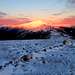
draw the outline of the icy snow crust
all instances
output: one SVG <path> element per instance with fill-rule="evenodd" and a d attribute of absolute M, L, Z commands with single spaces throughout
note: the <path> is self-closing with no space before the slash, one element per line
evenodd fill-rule
<path fill-rule="evenodd" d="M 75 75 L 75 40 L 70 39 L 70 37 L 64 34 L 64 36 L 60 35 L 61 34 L 55 31 L 52 31 L 52 33 L 50 39 L 36 40 L 14 40 L 0 41 L 0 75 Z M 24 55 L 32 55 L 32 59 L 31 59 L 28 61 L 21 61 L 21 59 L 20 58 Z M 64 39 L 65 40 L 68 40 L 69 42 L 65 44 L 63 44 Z"/>

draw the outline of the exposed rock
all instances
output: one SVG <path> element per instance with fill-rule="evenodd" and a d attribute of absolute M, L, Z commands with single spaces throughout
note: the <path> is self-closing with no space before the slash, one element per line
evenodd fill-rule
<path fill-rule="evenodd" d="M 25 48 L 22 49 L 25 50 Z"/>
<path fill-rule="evenodd" d="M 64 55 L 59 55 L 62 56 Z"/>
<path fill-rule="evenodd" d="M 48 50 L 44 49 L 42 50 L 46 52 Z"/>
<path fill-rule="evenodd" d="M 14 62 L 10 61 L 8 62 L 11 64 Z"/>
<path fill-rule="evenodd" d="M 21 57 L 21 61 L 28 61 L 32 59 L 32 55 L 25 55 Z"/>
<path fill-rule="evenodd" d="M 62 44 L 58 45 L 62 47 L 63 45 Z"/>
<path fill-rule="evenodd" d="M 43 60 L 42 62 L 43 64 L 47 64 L 49 62 L 47 60 Z"/>
<path fill-rule="evenodd" d="M 38 45 L 38 43 L 35 43 L 35 45 Z"/>
<path fill-rule="evenodd" d="M 72 45 L 72 41 L 68 39 L 69 40 L 64 40 L 63 43 L 65 45 Z"/>
<path fill-rule="evenodd" d="M 0 66 L 0 71 L 2 68 L 2 66 Z"/>
<path fill-rule="evenodd" d="M 49 49 L 52 49 L 52 47 L 49 47 Z"/>
<path fill-rule="evenodd" d="M 54 56 L 54 54 L 51 55 Z"/>

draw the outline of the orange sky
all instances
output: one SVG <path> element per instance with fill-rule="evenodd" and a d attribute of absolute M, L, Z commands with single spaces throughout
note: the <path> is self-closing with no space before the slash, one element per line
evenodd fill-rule
<path fill-rule="evenodd" d="M 62 26 L 75 26 L 75 17 L 71 17 L 67 18 L 63 18 L 65 19 L 58 18 L 54 18 L 50 19 L 52 18 L 44 19 L 38 19 L 24 18 L 12 18 L 14 19 L 6 18 L 0 18 L 0 25 L 5 25 L 9 27 L 16 28 L 20 28 L 30 30 L 36 31 L 48 28 L 50 26 L 59 26 L 57 27 Z"/>
<path fill-rule="evenodd" d="M 4 1 L 6 0 L 1 0 L 0 3 L 0 27 L 1 25 L 10 27 L 15 28 L 26 29 L 35 31 L 49 28 L 51 26 L 57 27 L 64 26 L 75 26 L 75 0 L 8 0 Z"/>

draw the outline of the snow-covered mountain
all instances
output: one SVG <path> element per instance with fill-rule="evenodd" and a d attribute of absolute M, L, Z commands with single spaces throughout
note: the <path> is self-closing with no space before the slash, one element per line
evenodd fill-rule
<path fill-rule="evenodd" d="M 61 35 L 65 34 L 64 35 L 66 34 L 70 36 L 72 37 L 70 38 L 75 38 L 75 27 L 63 27 L 57 28 L 51 27 L 50 29 L 50 27 L 44 30 L 36 31 L 27 30 L 23 29 L 13 28 L 8 27 L 4 25 L 3 27 L 3 24 L 0 28 L 0 40 L 17 40 L 30 39 L 46 39 L 50 38 L 51 34 L 52 34 L 54 34 L 52 35 L 61 33 Z M 56 32 L 57 33 L 55 33 L 55 32 Z M 10 36 L 10 37 L 9 38 L 9 36 Z M 53 32 L 54 32 L 54 33 L 53 33 Z"/>
<path fill-rule="evenodd" d="M 14 40 L 0 41 L 0 75 L 75 75 L 75 40 L 70 38 L 71 37 L 66 34 L 62 33 L 56 30 L 52 30 L 50 35 L 52 36 L 48 39 L 32 40 Z"/>

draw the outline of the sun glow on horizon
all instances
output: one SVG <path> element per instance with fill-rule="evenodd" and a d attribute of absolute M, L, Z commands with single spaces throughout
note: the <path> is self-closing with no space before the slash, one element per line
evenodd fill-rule
<path fill-rule="evenodd" d="M 47 24 L 41 20 L 34 20 L 36 21 L 31 22 L 25 25 L 30 25 L 30 27 L 37 28 L 35 27 L 39 27 L 45 24 Z"/>
<path fill-rule="evenodd" d="M 9 19 L 11 18 L 7 19 L 6 18 L 4 19 L 0 19 L 0 25 L 6 25 L 7 27 L 14 28 L 22 29 L 27 30 L 38 31 L 48 29 L 50 26 L 55 27 L 59 27 L 63 26 L 64 27 L 68 27 L 75 26 L 75 17 L 70 17 L 66 18 L 62 19 L 64 18 L 60 18 L 56 17 L 58 18 L 54 17 L 53 18 L 51 17 L 49 18 L 44 19 L 36 18 L 21 18 Z"/>
<path fill-rule="evenodd" d="M 17 25 L 12 25 L 11 28 L 15 28 L 24 29 L 28 30 L 37 31 L 45 29 L 48 25 L 45 21 L 41 20 L 34 20 L 34 21 L 27 23 L 25 23 Z"/>

